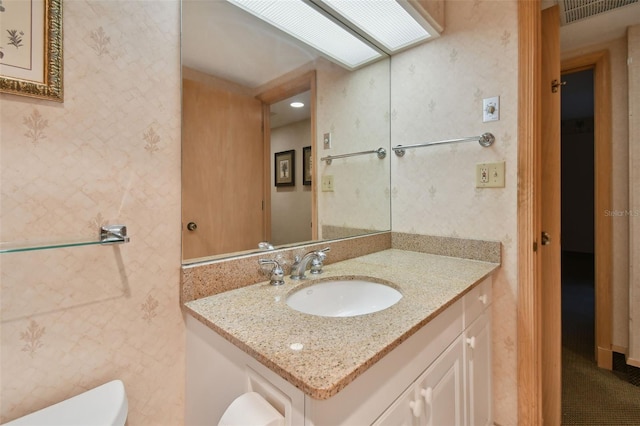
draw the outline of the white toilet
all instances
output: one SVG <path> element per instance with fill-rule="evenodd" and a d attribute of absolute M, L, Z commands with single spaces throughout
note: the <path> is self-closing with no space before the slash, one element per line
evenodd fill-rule
<path fill-rule="evenodd" d="M 76 396 L 4 424 L 3 426 L 124 426 L 127 418 L 128 404 L 124 384 L 119 380 L 114 380 L 90 390 Z"/>

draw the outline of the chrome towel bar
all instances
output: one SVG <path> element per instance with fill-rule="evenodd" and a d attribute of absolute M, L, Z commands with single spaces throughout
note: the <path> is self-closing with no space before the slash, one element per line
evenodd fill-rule
<path fill-rule="evenodd" d="M 334 159 L 350 157 L 355 156 L 376 153 L 379 159 L 384 159 L 386 156 L 386 150 L 382 147 L 376 150 L 364 151 L 346 154 L 331 156 L 324 157 L 319 160 L 326 161 L 326 165 L 330 165 Z"/>
<path fill-rule="evenodd" d="M 431 142 L 409 145 L 399 145 L 392 148 L 396 155 L 400 157 L 404 156 L 406 149 L 416 148 L 434 145 L 437 145 L 450 143 L 467 142 L 477 141 L 481 146 L 485 147 L 489 147 L 494 143 L 495 139 L 494 135 L 488 132 L 479 136 L 475 136 L 457 139 L 444 140 L 440 141 Z"/>

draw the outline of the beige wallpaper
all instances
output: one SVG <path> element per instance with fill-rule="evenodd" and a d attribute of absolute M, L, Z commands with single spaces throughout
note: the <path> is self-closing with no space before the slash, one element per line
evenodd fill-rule
<path fill-rule="evenodd" d="M 384 60 L 350 73 L 339 66 L 320 60 L 317 69 L 317 154 L 314 158 L 315 172 L 319 179 L 326 175 L 334 176 L 334 192 L 319 192 L 318 203 L 320 230 L 326 225 L 382 231 L 390 230 L 389 152 L 386 158 L 381 160 L 374 154 L 338 159 L 328 165 L 319 159 L 326 156 L 373 150 L 380 148 L 389 149 L 389 60 Z M 332 133 L 332 147 L 329 151 L 323 148 L 323 133 Z"/>
<path fill-rule="evenodd" d="M 1 303 L 0 422 L 11 420 L 113 379 L 123 379 L 129 399 L 129 425 L 175 425 L 183 422 L 184 366 L 184 326 L 179 304 L 180 226 L 180 131 L 179 2 L 175 0 L 156 1 L 64 1 L 64 104 L 0 94 L 1 241 L 20 242 L 45 239 L 66 240 L 97 238 L 99 224 L 126 223 L 132 242 L 111 247 L 82 247 L 0 255 Z"/>
<path fill-rule="evenodd" d="M 629 149 L 628 100 L 627 67 L 627 42 L 625 37 L 616 40 L 562 53 L 562 60 L 608 49 L 610 55 L 612 90 L 612 145 L 613 177 L 612 208 L 616 211 L 627 211 L 629 203 L 629 170 L 628 157 Z M 628 288 L 629 278 L 629 221 L 627 217 L 621 216 L 611 216 L 613 224 L 613 345 L 620 349 L 628 348 L 629 319 Z"/>
<path fill-rule="evenodd" d="M 517 1 L 453 1 L 446 4 L 446 29 L 443 37 L 392 57 L 391 139 L 393 146 L 479 135 L 491 131 L 496 137 L 495 145 L 485 149 L 476 143 L 453 144 L 409 150 L 402 159 L 391 153 L 392 187 L 392 230 L 398 232 L 499 241 L 503 244 L 502 266 L 495 279 L 493 313 L 494 419 L 497 424 L 512 425 L 517 423 L 516 297 L 517 287 L 516 229 L 517 201 L 516 169 L 517 150 Z M 499 189 L 475 189 L 475 163 L 506 160 L 506 187 Z M 500 95 L 500 121 L 482 123 L 482 99 Z"/>
<path fill-rule="evenodd" d="M 630 254 L 629 262 L 630 268 L 630 285 L 629 298 L 630 302 L 629 345 L 629 363 L 640 368 L 640 222 L 640 92 L 640 25 L 636 25 L 628 29 L 629 87 L 629 192 L 630 198 L 629 202 Z"/>

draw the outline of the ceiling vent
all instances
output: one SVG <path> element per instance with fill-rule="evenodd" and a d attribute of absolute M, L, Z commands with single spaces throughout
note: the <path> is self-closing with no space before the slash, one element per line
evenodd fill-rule
<path fill-rule="evenodd" d="M 632 4 L 638 3 L 639 0 L 560 0 L 559 3 L 561 10 L 561 17 L 562 25 L 566 25 L 587 18 L 615 9 Z"/>

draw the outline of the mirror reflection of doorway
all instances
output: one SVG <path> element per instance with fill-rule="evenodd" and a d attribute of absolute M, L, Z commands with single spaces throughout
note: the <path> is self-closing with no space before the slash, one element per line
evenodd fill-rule
<path fill-rule="evenodd" d="M 305 172 L 309 178 L 309 162 L 305 162 L 305 151 L 311 152 L 312 129 L 311 120 L 311 92 L 308 90 L 270 105 L 270 155 L 272 167 L 276 167 L 273 160 L 276 153 L 286 151 L 295 150 L 294 159 L 295 163 L 291 169 L 295 175 L 292 180 L 296 183 L 291 186 L 276 186 L 275 181 L 271 183 L 271 242 L 274 246 L 303 241 L 312 240 L 312 192 L 311 181 L 305 178 Z M 276 174 L 271 173 L 273 180 Z"/>

